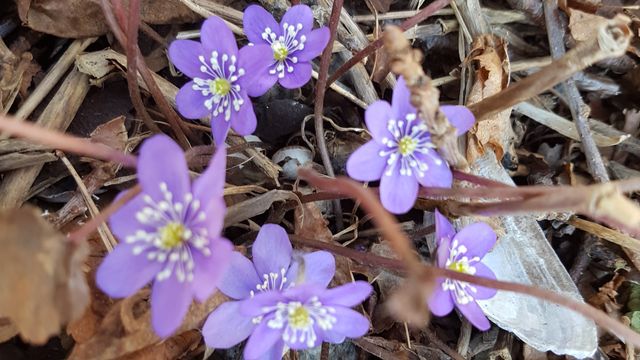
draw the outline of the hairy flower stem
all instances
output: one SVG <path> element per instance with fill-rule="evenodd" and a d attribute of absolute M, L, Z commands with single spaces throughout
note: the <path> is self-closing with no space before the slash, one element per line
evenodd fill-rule
<path fill-rule="evenodd" d="M 125 166 L 135 168 L 137 159 L 134 155 L 127 154 L 103 144 L 92 142 L 87 139 L 83 139 L 40 127 L 28 122 L 20 121 L 10 116 L 6 116 L 0 115 L 0 130 L 10 135 L 26 139 L 31 142 L 67 152 L 90 157 L 97 159 L 119 163 Z"/>

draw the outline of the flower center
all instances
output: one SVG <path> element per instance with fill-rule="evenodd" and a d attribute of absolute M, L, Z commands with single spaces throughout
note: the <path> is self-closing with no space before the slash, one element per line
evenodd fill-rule
<path fill-rule="evenodd" d="M 468 262 L 464 261 L 455 261 L 453 262 L 446 267 L 450 270 L 451 270 L 462 273 L 471 274 L 475 272 L 471 269 L 471 268 Z"/>
<path fill-rule="evenodd" d="M 229 81 L 223 78 L 216 78 L 216 79 L 210 82 L 210 91 L 214 94 L 221 96 L 225 96 L 229 93 L 231 89 L 231 85 Z"/>
<path fill-rule="evenodd" d="M 412 137 L 407 135 L 400 139 L 398 143 L 398 151 L 399 151 L 401 155 L 406 156 L 412 154 L 415 149 L 417 148 L 418 144 L 418 140 Z"/>
<path fill-rule="evenodd" d="M 183 241 L 183 236 L 185 232 L 185 227 L 180 223 L 174 222 L 170 222 L 159 230 L 160 240 L 161 243 L 160 246 L 165 249 L 171 249 L 176 247 L 180 245 Z"/>
<path fill-rule="evenodd" d="M 299 330 L 307 328 L 311 324 L 311 320 L 309 312 L 302 304 L 297 304 L 289 309 L 288 321 L 290 326 L 294 329 L 298 329 Z"/>
<path fill-rule="evenodd" d="M 285 60 L 289 54 L 289 50 L 286 45 L 279 41 L 274 41 L 271 45 L 272 48 L 274 53 L 273 55 L 275 60 L 280 61 Z"/>

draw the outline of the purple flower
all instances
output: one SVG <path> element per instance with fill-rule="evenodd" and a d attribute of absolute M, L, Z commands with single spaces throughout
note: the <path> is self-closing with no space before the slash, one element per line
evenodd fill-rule
<path fill-rule="evenodd" d="M 297 5 L 290 8 L 284 15 L 279 25 L 270 13 L 258 5 L 252 5 L 245 10 L 243 18 L 244 30 L 251 44 L 268 44 L 271 48 L 271 57 L 270 66 L 261 73 L 259 79 L 249 92 L 250 96 L 261 96 L 278 81 L 285 88 L 293 89 L 301 87 L 310 80 L 312 71 L 311 60 L 320 55 L 328 43 L 330 36 L 329 28 L 325 27 L 313 30 L 313 15 L 311 9 L 305 5 Z"/>
<path fill-rule="evenodd" d="M 244 349 L 244 358 L 249 359 L 265 358 L 280 359 L 286 346 L 295 350 L 309 349 L 318 346 L 324 341 L 331 343 L 342 343 L 346 337 L 355 338 L 363 336 L 369 329 L 369 322 L 366 317 L 350 308 L 359 304 L 370 295 L 372 288 L 367 282 L 358 281 L 330 289 L 312 284 L 299 285 L 282 292 L 271 292 L 259 294 L 255 298 L 241 302 L 240 310 L 243 314 L 259 318 L 260 322 L 251 335 Z"/>
<path fill-rule="evenodd" d="M 346 169 L 350 177 L 360 181 L 375 181 L 380 179 L 380 195 L 383 206 L 392 213 L 400 214 L 409 211 L 414 204 L 417 197 L 419 184 L 428 187 L 452 187 L 452 174 L 448 165 L 437 152 L 426 126 L 418 116 L 417 111 L 410 103 L 410 93 L 404 79 L 400 77 L 394 90 L 391 106 L 385 101 L 376 101 L 369 106 L 365 113 L 365 121 L 373 139 L 354 152 L 347 161 Z M 458 130 L 458 135 L 464 134 L 476 121 L 471 112 L 464 106 L 441 106 L 440 110 Z"/>
<path fill-rule="evenodd" d="M 176 97 L 176 104 L 179 111 L 185 118 L 198 119 L 210 115 L 213 136 L 217 145 L 224 143 L 230 125 L 239 135 L 249 135 L 255 130 L 257 122 L 253 108 L 247 92 L 262 71 L 269 65 L 269 59 L 263 55 L 272 50 L 266 45 L 257 45 L 238 49 L 235 38 L 231 31 L 219 17 L 210 17 L 203 24 L 201 30 L 201 43 L 189 40 L 175 40 L 169 48 L 169 56 L 174 65 L 186 75 L 193 79 L 180 89 Z"/>
<path fill-rule="evenodd" d="M 231 256 L 231 263 L 221 283 L 218 287 L 224 294 L 235 300 L 251 299 L 257 294 L 274 291 L 279 292 L 289 288 L 300 282 L 312 283 L 325 288 L 329 284 L 335 273 L 335 260 L 332 254 L 325 251 L 319 251 L 301 255 L 293 255 L 292 247 L 284 228 L 274 224 L 265 224 L 261 229 L 252 247 L 253 262 L 237 252 L 233 252 Z M 215 348 L 229 348 L 239 343 L 245 339 L 252 333 L 259 322 L 252 316 L 243 315 L 239 310 L 241 301 L 229 301 L 218 307 L 208 318 L 203 328 L 203 335 L 208 346 Z M 234 324 L 233 331 L 229 331 L 228 324 Z"/>
<path fill-rule="evenodd" d="M 464 273 L 492 279 L 496 278 L 492 270 L 482 263 L 481 259 L 496 244 L 496 234 L 490 226 L 483 222 L 475 223 L 463 228 L 460 232 L 456 233 L 451 223 L 436 210 L 435 214 L 436 220 L 437 263 L 439 267 Z M 489 330 L 490 324 L 476 300 L 489 299 L 496 294 L 497 290 L 450 279 L 438 278 L 433 293 L 428 302 L 431 312 L 438 316 L 445 316 L 453 310 L 454 304 L 467 319 L 476 327 L 481 330 Z"/>
<path fill-rule="evenodd" d="M 223 197 L 226 151 L 222 148 L 216 152 L 205 172 L 191 184 L 187 165 L 182 150 L 166 135 L 157 135 L 143 142 L 138 161 L 138 178 L 142 191 L 111 216 L 109 223 L 113 232 L 121 242 L 104 260 L 97 271 L 97 284 L 105 293 L 114 298 L 120 298 L 132 295 L 153 279 L 151 299 L 152 326 L 160 337 L 167 337 L 179 327 L 194 297 L 199 301 L 204 301 L 214 292 L 228 265 L 232 250 L 232 244 L 221 236 L 226 208 Z"/>

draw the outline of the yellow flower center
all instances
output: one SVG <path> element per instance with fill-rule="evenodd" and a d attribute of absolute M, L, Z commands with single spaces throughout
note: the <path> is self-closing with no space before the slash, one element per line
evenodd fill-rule
<path fill-rule="evenodd" d="M 217 78 L 209 83 L 211 93 L 221 96 L 224 96 L 228 94 L 231 89 L 231 85 L 229 81 L 225 79 L 221 78 Z"/>
<path fill-rule="evenodd" d="M 289 312 L 289 324 L 292 328 L 297 329 L 303 329 L 307 328 L 310 324 L 310 318 L 308 310 L 302 305 L 299 305 Z"/>
<path fill-rule="evenodd" d="M 418 140 L 413 138 L 409 136 L 404 136 L 398 143 L 398 147 L 400 154 L 404 156 L 409 155 L 416 149 L 418 144 Z"/>
<path fill-rule="evenodd" d="M 286 46 L 280 42 L 276 41 L 271 44 L 274 54 L 274 59 L 278 61 L 281 61 L 286 59 L 289 53 L 289 52 Z"/>
<path fill-rule="evenodd" d="M 467 262 L 457 261 L 451 263 L 448 267 L 449 270 L 451 270 L 462 273 L 471 274 L 472 272 Z"/>
<path fill-rule="evenodd" d="M 185 230 L 184 226 L 181 223 L 171 222 L 160 229 L 159 233 L 160 233 L 161 246 L 166 249 L 170 249 L 180 245 L 183 241 L 183 237 Z"/>

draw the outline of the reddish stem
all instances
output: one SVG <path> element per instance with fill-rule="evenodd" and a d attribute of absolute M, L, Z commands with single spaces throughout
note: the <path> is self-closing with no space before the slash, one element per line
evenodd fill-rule
<path fill-rule="evenodd" d="M 125 166 L 135 168 L 137 160 L 135 156 L 127 154 L 103 144 L 99 143 L 95 143 L 89 140 L 68 135 L 56 131 L 43 128 L 17 119 L 10 116 L 6 116 L 0 115 L 0 131 L 4 132 L 8 135 L 23 138 L 35 143 L 40 144 L 55 149 L 90 157 L 97 159 L 119 163 Z"/>
<path fill-rule="evenodd" d="M 74 243 L 79 243 L 86 240 L 96 229 L 121 207 L 141 192 L 141 188 L 139 184 L 130 189 L 89 221 L 87 222 L 81 227 L 68 235 L 68 240 Z"/>
<path fill-rule="evenodd" d="M 331 77 L 330 76 L 326 85 L 327 87 L 346 73 L 352 67 L 366 57 L 372 54 L 383 45 L 383 34 L 381 36 L 357 53 L 350 59 L 337 69 Z M 401 23 L 400 28 L 405 31 L 423 21 L 435 13 L 449 4 L 452 0 L 436 0 L 423 9 L 415 15 Z"/>

